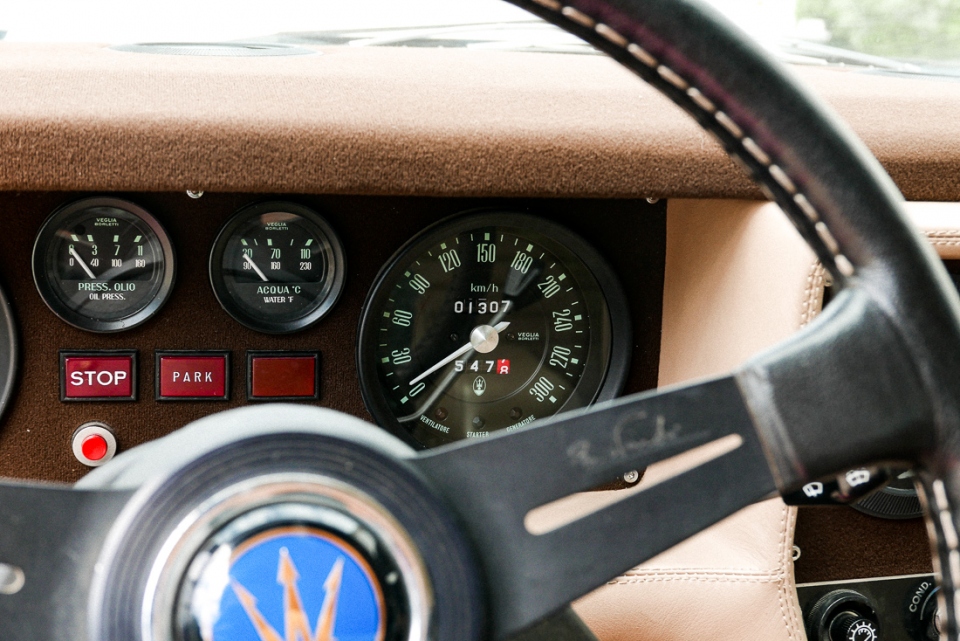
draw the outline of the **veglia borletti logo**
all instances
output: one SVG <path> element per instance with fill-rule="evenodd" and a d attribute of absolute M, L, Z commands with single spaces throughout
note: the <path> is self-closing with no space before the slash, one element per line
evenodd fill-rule
<path fill-rule="evenodd" d="M 212 641 L 382 641 L 385 633 L 385 614 L 382 591 L 367 561 L 350 545 L 338 538 L 321 531 L 297 526 L 273 530 L 245 542 L 234 551 L 230 574 L 230 587 L 223 592 L 220 605 L 220 616 L 213 630 Z"/>

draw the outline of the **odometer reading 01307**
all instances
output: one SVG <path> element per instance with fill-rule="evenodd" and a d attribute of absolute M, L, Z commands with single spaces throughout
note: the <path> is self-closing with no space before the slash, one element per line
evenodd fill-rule
<path fill-rule="evenodd" d="M 630 330 L 624 295 L 610 268 L 596 251 L 566 228 L 536 216 L 508 213 L 478 213 L 464 215 L 429 228 L 402 248 L 384 268 L 367 300 L 360 330 L 359 367 L 364 400 L 378 422 L 418 445 L 430 447 L 465 438 L 484 437 L 497 430 L 518 428 L 544 417 L 614 397 L 621 388 L 629 362 Z"/>

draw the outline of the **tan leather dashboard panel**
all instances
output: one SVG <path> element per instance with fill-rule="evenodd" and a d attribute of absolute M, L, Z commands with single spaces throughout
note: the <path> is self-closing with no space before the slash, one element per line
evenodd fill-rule
<path fill-rule="evenodd" d="M 323 48 L 322 55 L 255 59 L 149 55 L 118 52 L 101 46 L 6 43 L 0 43 L 0 84 L 5 90 L 0 112 L 0 190 L 183 190 L 472 196 L 675 197 L 756 197 L 760 194 L 713 140 L 677 108 L 612 61 L 598 56 L 409 48 Z M 953 116 L 960 94 L 958 83 L 829 69 L 797 68 L 796 72 L 846 119 L 875 153 L 910 200 L 960 200 L 960 122 Z"/>

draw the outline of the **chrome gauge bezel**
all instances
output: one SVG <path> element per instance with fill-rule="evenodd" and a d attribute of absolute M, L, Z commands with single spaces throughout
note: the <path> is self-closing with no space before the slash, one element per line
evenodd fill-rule
<path fill-rule="evenodd" d="M 122 199 L 107 197 L 95 197 L 72 202 L 54 211 L 42 225 L 35 240 L 32 257 L 32 271 L 34 281 L 41 298 L 50 310 L 63 321 L 77 328 L 96 333 L 112 333 L 132 329 L 148 321 L 163 307 L 172 292 L 176 274 L 176 261 L 175 252 L 168 233 L 158 220 L 139 205 Z M 68 225 L 72 219 L 85 214 L 89 209 L 104 207 L 119 209 L 135 217 L 154 234 L 163 262 L 159 285 L 146 305 L 130 314 L 119 319 L 107 320 L 85 314 L 70 308 L 59 293 L 60 287 L 51 281 L 52 275 L 48 268 L 49 253 L 52 249 L 56 232 Z"/>
<path fill-rule="evenodd" d="M 346 277 L 346 262 L 345 253 L 341 240 L 326 219 L 310 208 L 296 203 L 280 201 L 271 201 L 246 206 L 235 213 L 221 228 L 211 249 L 208 265 L 210 283 L 217 301 L 232 318 L 249 329 L 268 334 L 285 334 L 304 330 L 318 322 L 330 312 L 342 294 Z M 317 302 L 307 313 L 290 320 L 278 320 L 256 315 L 242 306 L 228 288 L 223 268 L 223 257 L 234 234 L 256 217 L 275 212 L 294 214 L 309 222 L 319 234 L 324 242 L 324 258 L 329 268 L 326 273 L 324 286 L 317 298 Z"/>
<path fill-rule="evenodd" d="M 397 250 L 380 270 L 365 300 L 358 331 L 357 365 L 363 400 L 376 422 L 414 447 L 421 449 L 429 447 L 413 436 L 399 421 L 391 409 L 378 374 L 375 350 L 379 340 L 377 327 L 398 269 L 443 240 L 482 227 L 510 227 L 547 237 L 579 261 L 599 287 L 600 298 L 605 305 L 605 336 L 591 336 L 591 345 L 604 344 L 606 367 L 590 379 L 571 396 L 556 413 L 615 398 L 622 391 L 629 370 L 632 350 L 632 333 L 629 309 L 624 292 L 612 268 L 599 252 L 585 240 L 562 224 L 537 215 L 498 209 L 481 209 L 462 212 L 433 224 L 419 233 Z"/>

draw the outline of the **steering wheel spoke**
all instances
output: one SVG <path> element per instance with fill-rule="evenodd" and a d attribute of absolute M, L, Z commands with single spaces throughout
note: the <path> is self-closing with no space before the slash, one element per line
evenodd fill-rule
<path fill-rule="evenodd" d="M 123 491 L 83 491 L 66 486 L 0 482 L 0 561 L 6 581 L 0 576 L 0 638 L 11 641 L 61 638 L 79 633 L 75 626 L 86 619 L 88 591 L 97 557 L 109 529 L 132 493 Z"/>
<path fill-rule="evenodd" d="M 495 638 L 502 638 L 529 625 L 637 564 L 655 555 L 738 510 L 777 491 L 746 404 L 734 377 L 725 377 L 654 393 L 637 395 L 578 412 L 571 412 L 522 430 L 449 447 L 421 455 L 415 462 L 445 494 L 464 522 L 478 550 L 488 580 Z M 577 492 L 592 489 L 630 470 L 641 468 L 704 446 L 713 446 L 721 453 L 705 463 L 578 520 L 543 534 L 532 534 L 526 524 L 529 511 Z"/>
<path fill-rule="evenodd" d="M 859 467 L 892 462 L 915 464 L 933 447 L 933 412 L 926 389 L 906 339 L 868 289 L 853 286 L 841 292 L 815 323 L 788 341 L 746 363 L 736 375 L 755 418 L 781 492 L 798 491 L 803 484 Z"/>

